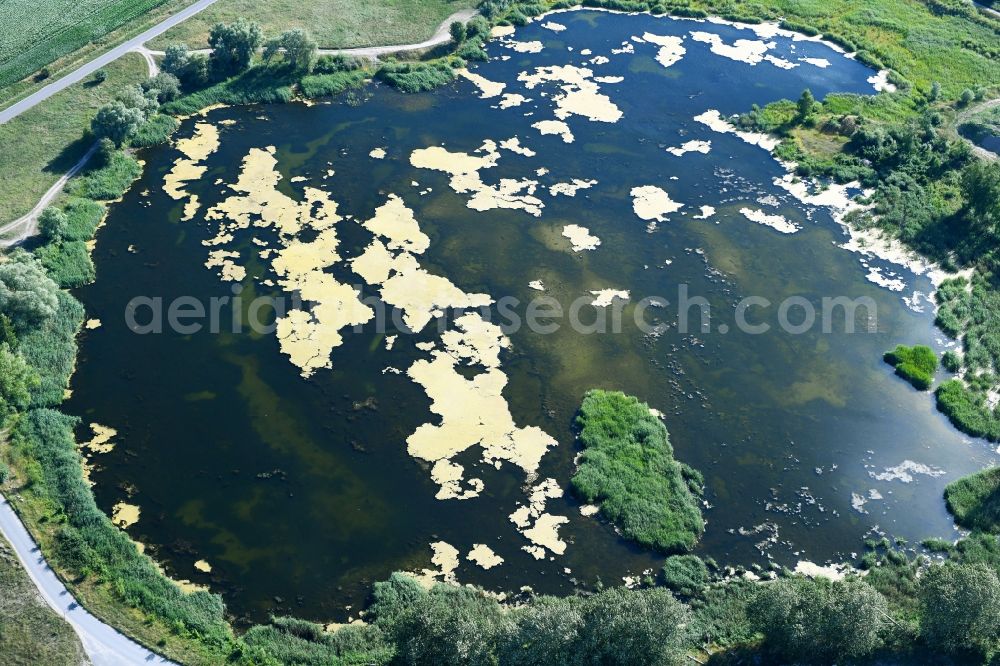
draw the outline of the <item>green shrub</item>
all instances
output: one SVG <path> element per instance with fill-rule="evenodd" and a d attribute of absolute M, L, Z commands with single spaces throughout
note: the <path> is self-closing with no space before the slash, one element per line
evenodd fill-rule
<path fill-rule="evenodd" d="M 862 659 L 872 654 L 881 647 L 890 627 L 889 610 L 885 597 L 867 583 L 859 581 L 831 582 L 821 578 L 813 580 L 797 576 L 763 584 L 751 603 L 749 615 L 757 630 L 763 634 L 766 649 L 783 662 L 832 663 Z"/>
<path fill-rule="evenodd" d="M 92 282 L 96 276 L 95 268 L 85 241 L 65 241 L 61 240 L 49 243 L 35 250 L 35 254 L 52 279 L 62 288 L 76 288 Z"/>
<path fill-rule="evenodd" d="M 296 74 L 285 68 L 271 67 L 257 65 L 233 77 L 179 98 L 164 105 L 160 111 L 176 115 L 189 115 L 195 113 L 208 106 L 221 103 L 235 105 L 286 103 L 295 97 L 291 86 L 297 81 Z"/>
<path fill-rule="evenodd" d="M 272 618 L 270 624 L 253 626 L 241 638 L 240 653 L 244 663 L 265 664 L 388 664 L 391 660 L 394 651 L 385 640 L 380 629 L 373 625 L 346 625 L 331 633 L 325 632 L 322 626 L 309 622 L 292 618 Z"/>
<path fill-rule="evenodd" d="M 957 524 L 968 529 L 974 529 L 992 532 L 1000 531 L 1000 467 L 994 467 L 961 478 L 946 485 L 944 496 L 948 510 L 952 513 Z"/>
<path fill-rule="evenodd" d="M 128 140 L 129 145 L 136 148 L 141 148 L 166 143 L 179 126 L 177 120 L 168 115 L 156 114 L 140 127 Z"/>
<path fill-rule="evenodd" d="M 995 411 L 988 408 L 985 393 L 966 386 L 961 380 L 953 379 L 941 384 L 935 391 L 937 407 L 960 430 L 972 436 L 985 438 L 991 441 L 1000 441 L 1000 422 Z"/>
<path fill-rule="evenodd" d="M 960 355 L 953 351 L 949 350 L 942 355 L 942 365 L 948 372 L 957 373 L 961 370 L 962 364 L 962 359 Z"/>
<path fill-rule="evenodd" d="M 666 429 L 645 403 L 619 392 L 592 390 L 586 394 L 576 421 L 580 429 L 579 439 L 583 447 L 577 472 L 571 480 L 574 491 L 586 502 L 599 504 L 602 514 L 618 526 L 625 536 L 645 546 L 666 552 L 688 551 L 693 547 L 705 529 L 697 498 L 691 490 L 683 468 L 674 458 Z"/>
<path fill-rule="evenodd" d="M 376 78 L 381 80 L 405 93 L 413 93 L 431 90 L 447 84 L 455 79 L 453 68 L 446 61 L 437 61 L 430 63 L 411 62 L 397 63 L 385 63 L 376 73 Z"/>
<path fill-rule="evenodd" d="M 366 64 L 361 60 L 350 56 L 339 54 L 332 55 L 323 55 L 318 58 L 313 68 L 313 74 L 331 74 L 341 72 L 349 72 L 364 68 Z"/>
<path fill-rule="evenodd" d="M 300 89 L 303 96 L 307 98 L 314 98 L 324 96 L 333 96 L 363 85 L 367 76 L 366 72 L 362 70 L 355 70 L 324 74 L 314 74 L 303 77 L 300 83 Z"/>
<path fill-rule="evenodd" d="M 886 352 L 883 358 L 885 362 L 895 367 L 896 374 L 910 382 L 916 388 L 920 390 L 928 390 L 933 382 L 938 363 L 937 355 L 929 347 L 922 345 L 907 347 L 899 344 L 893 351 Z"/>
<path fill-rule="evenodd" d="M 141 165 L 131 156 L 121 151 L 117 151 L 111 155 L 108 163 L 96 169 L 89 170 L 82 176 L 72 181 L 67 188 L 67 192 L 73 196 L 90 198 L 96 200 L 115 200 L 121 197 L 131 185 L 141 174 Z"/>
<path fill-rule="evenodd" d="M 34 328 L 20 334 L 18 350 L 39 375 L 41 382 L 32 393 L 32 407 L 56 406 L 61 403 L 75 364 L 76 354 L 75 337 L 84 319 L 84 307 L 66 291 L 58 291 L 56 312 Z"/>
<path fill-rule="evenodd" d="M 488 55 L 482 46 L 482 42 L 476 39 L 472 39 L 462 44 L 456 51 L 455 54 L 464 60 L 469 61 L 488 61 Z"/>
<path fill-rule="evenodd" d="M 694 596 L 701 592 L 708 582 L 708 571 L 706 565 L 697 555 L 676 555 L 668 557 L 662 570 L 662 577 L 666 587 L 683 596 Z"/>

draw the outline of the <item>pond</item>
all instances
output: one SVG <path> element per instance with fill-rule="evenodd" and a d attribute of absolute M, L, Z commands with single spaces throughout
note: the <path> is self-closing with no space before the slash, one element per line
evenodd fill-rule
<path fill-rule="evenodd" d="M 728 565 L 852 561 L 871 535 L 911 540 L 955 534 L 940 493 L 947 482 L 989 463 L 993 451 L 956 433 L 935 409 L 932 398 L 895 377 L 880 356 L 898 343 L 944 345 L 933 323 L 930 277 L 843 248 L 849 238 L 827 207 L 800 202 L 780 165 L 751 136 L 737 136 L 718 118 L 810 89 L 819 98 L 834 91 L 873 95 L 879 76 L 825 44 L 760 27 L 577 10 L 553 15 L 488 44 L 492 59 L 444 90 L 407 96 L 381 85 L 332 103 L 215 109 L 182 124 L 179 144 L 147 150 L 144 176 L 111 211 L 93 252 L 99 279 L 78 293 L 94 322 L 84 331 L 68 411 L 81 416 L 80 440 L 92 438 L 91 423 L 115 429 L 111 451 L 89 454 L 98 503 L 111 514 L 121 501 L 141 511 L 128 530 L 173 576 L 218 590 L 238 619 L 259 620 L 274 612 L 333 622 L 356 616 L 372 584 L 397 570 L 423 571 L 501 591 L 561 593 L 658 569 L 663 557 L 632 547 L 567 493 L 576 453 L 573 419 L 585 391 L 598 386 L 634 394 L 662 413 L 678 459 L 704 473 L 707 529 L 696 553 Z M 155 310 L 181 302 L 186 313 L 224 300 L 218 325 L 147 332 Z M 281 310 L 276 332 L 245 326 L 256 298 L 286 299 L 297 293 L 314 306 Z M 868 299 L 869 308 L 823 317 L 823 298 Z M 416 334 L 382 325 L 383 304 L 395 305 Z M 531 327 L 523 322 L 555 301 L 564 315 Z M 766 334 L 740 323 L 735 306 L 751 296 L 745 319 L 771 325 Z M 699 298 L 686 325 L 678 314 L 684 298 Z M 709 331 L 702 331 L 698 302 L 710 305 Z M 819 314 L 813 326 L 799 327 L 809 306 Z M 483 312 L 457 316 L 457 307 L 485 305 Z"/>

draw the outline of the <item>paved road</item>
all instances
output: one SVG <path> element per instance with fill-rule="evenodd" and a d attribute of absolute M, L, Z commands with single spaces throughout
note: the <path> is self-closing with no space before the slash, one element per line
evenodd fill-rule
<path fill-rule="evenodd" d="M 169 17 L 162 22 L 83 65 L 69 74 L 37 91 L 31 95 L 0 112 L 0 124 L 5 123 L 36 105 L 42 101 L 75 83 L 83 80 L 128 52 L 141 47 L 144 43 L 203 10 L 213 4 L 217 0 L 200 0 Z"/>
<path fill-rule="evenodd" d="M 143 664 L 158 664 L 173 665 L 174 663 L 146 649 L 99 620 L 79 605 L 48 565 L 6 498 L 0 495 L 0 531 L 12 545 L 19 559 L 48 605 L 67 620 L 80 637 L 85 651 L 95 666 L 135 666 Z"/>
<path fill-rule="evenodd" d="M 74 166 L 56 181 L 43 196 L 29 213 L 7 224 L 0 227 L 0 235 L 5 235 L 23 225 L 24 229 L 14 237 L 0 239 L 0 247 L 7 247 L 18 244 L 30 236 L 36 234 L 38 217 L 41 213 L 60 192 L 70 178 L 80 171 L 96 150 L 99 145 L 95 142 Z"/>

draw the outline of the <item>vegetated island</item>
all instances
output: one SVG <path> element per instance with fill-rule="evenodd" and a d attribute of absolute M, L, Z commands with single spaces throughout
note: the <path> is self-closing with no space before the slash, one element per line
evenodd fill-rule
<path fill-rule="evenodd" d="M 957 524 L 968 529 L 980 530 L 994 533 L 1000 530 L 1000 467 L 993 467 L 961 478 L 948 484 L 945 489 L 944 496 L 948 510 L 952 513 Z"/>
<path fill-rule="evenodd" d="M 885 362 L 895 367 L 896 374 L 906 380 L 919 390 L 928 390 L 932 384 L 938 364 L 938 358 L 934 351 L 925 345 L 917 345 L 910 347 L 899 345 L 893 350 L 885 353 L 883 357 Z"/>
<path fill-rule="evenodd" d="M 586 394 L 576 420 L 580 428 L 579 439 L 584 448 L 580 456 L 578 469 L 571 481 L 574 490 L 585 502 L 599 505 L 602 514 L 617 526 L 626 537 L 644 546 L 664 552 L 681 552 L 691 550 L 705 530 L 698 499 L 703 491 L 703 477 L 698 471 L 675 460 L 666 427 L 646 404 L 621 392 L 595 389 Z"/>

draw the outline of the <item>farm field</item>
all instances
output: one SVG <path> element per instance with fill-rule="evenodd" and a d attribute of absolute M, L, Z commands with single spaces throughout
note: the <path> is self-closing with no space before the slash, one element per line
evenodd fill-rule
<path fill-rule="evenodd" d="M 266 35 L 293 28 L 306 27 L 322 48 L 336 48 L 413 43 L 428 38 L 440 23 L 453 13 L 474 6 L 473 0 L 328 0 L 306 3 L 299 0 L 277 0 L 270 2 L 255 0 L 221 0 L 213 6 L 150 42 L 150 48 L 162 49 L 172 43 L 183 42 L 194 48 L 206 48 L 209 28 L 218 21 L 227 22 L 243 17 L 261 24 Z"/>
<path fill-rule="evenodd" d="M 109 65 L 107 80 L 97 86 L 88 81 L 68 88 L 0 127 L 0 221 L 6 222 L 15 219 L 29 211 L 51 185 L 80 158 L 92 142 L 86 135 L 91 119 L 99 107 L 108 101 L 127 84 L 139 82 L 147 76 L 146 63 L 140 55 L 131 53 Z"/>
<path fill-rule="evenodd" d="M 9 0 L 4 3 L 3 15 L 0 25 L 0 87 L 8 86 L 40 70 L 53 61 L 79 48 L 163 4 L 164 0 L 46 0 L 39 2 L 24 0 Z"/>

